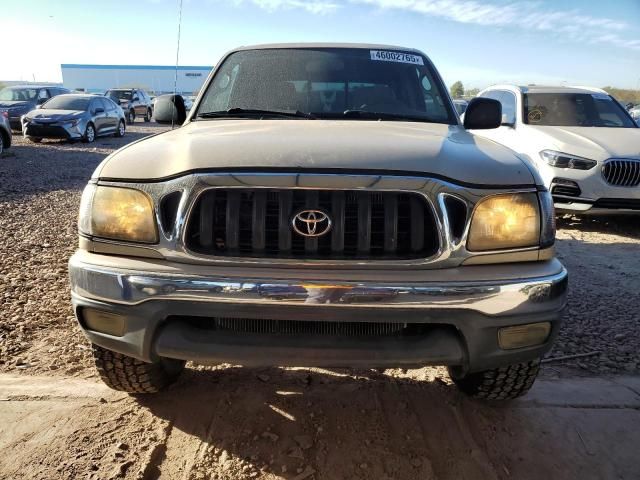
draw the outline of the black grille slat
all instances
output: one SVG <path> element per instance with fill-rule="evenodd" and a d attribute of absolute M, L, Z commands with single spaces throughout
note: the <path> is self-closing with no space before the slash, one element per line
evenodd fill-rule
<path fill-rule="evenodd" d="M 397 247 L 398 223 L 398 208 L 397 195 L 393 193 L 388 195 L 384 204 L 384 252 L 394 252 Z"/>
<path fill-rule="evenodd" d="M 357 192 L 358 210 L 358 240 L 357 249 L 360 254 L 368 253 L 371 247 L 371 195 L 367 192 Z"/>
<path fill-rule="evenodd" d="M 212 188 L 201 194 L 192 207 L 190 217 L 187 221 L 186 246 L 191 250 L 205 255 L 286 258 L 325 259 L 370 259 L 387 260 L 427 258 L 438 252 L 438 233 L 435 219 L 425 197 L 416 193 L 351 190 L 338 190 L 246 188 Z M 317 209 L 331 215 L 331 232 L 312 239 L 293 231 L 292 220 L 295 214 L 306 209 Z"/>
<path fill-rule="evenodd" d="M 200 206 L 200 243 L 205 247 L 209 247 L 213 245 L 214 235 L 213 236 L 214 228 L 214 213 L 215 191 L 211 191 L 204 194 Z"/>
<path fill-rule="evenodd" d="M 417 197 L 413 196 L 410 200 L 411 234 L 411 250 L 415 252 L 419 251 L 423 248 L 424 234 L 424 203 L 420 201 Z"/>
<path fill-rule="evenodd" d="M 226 235 L 225 244 L 227 250 L 234 251 L 239 248 L 240 210 L 240 191 L 232 190 L 227 193 L 226 218 Z"/>
<path fill-rule="evenodd" d="M 289 190 L 284 190 L 278 195 L 279 205 L 279 218 L 278 247 L 281 252 L 287 252 L 291 251 L 292 245 L 292 235 L 290 221 L 292 212 L 293 192 Z"/>
<path fill-rule="evenodd" d="M 254 251 L 260 252 L 265 249 L 266 237 L 265 226 L 267 203 L 267 192 L 263 190 L 255 192 L 253 196 L 252 215 L 252 233 L 251 237 L 252 241 L 252 247 Z"/>
<path fill-rule="evenodd" d="M 607 183 L 614 186 L 633 187 L 640 185 L 640 160 L 609 160 L 603 167 L 603 175 Z"/>
<path fill-rule="evenodd" d="M 331 235 L 331 250 L 336 253 L 341 254 L 344 250 L 344 237 L 345 215 L 345 191 L 335 191 L 331 193 L 332 199 L 332 211 L 333 223 Z"/>

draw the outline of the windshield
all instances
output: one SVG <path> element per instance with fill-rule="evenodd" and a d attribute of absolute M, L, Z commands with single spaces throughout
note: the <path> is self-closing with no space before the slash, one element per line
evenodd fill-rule
<path fill-rule="evenodd" d="M 86 111 L 89 103 L 89 99 L 82 97 L 70 96 L 60 95 L 62 96 L 57 96 L 51 99 L 42 106 L 43 109 L 56 109 L 63 110 Z"/>
<path fill-rule="evenodd" d="M 5 88 L 0 91 L 0 100 L 5 101 L 31 101 L 37 99 L 38 89 L 28 88 Z"/>
<path fill-rule="evenodd" d="M 105 96 L 106 96 L 110 98 L 117 103 L 121 100 L 131 100 L 132 96 L 132 92 L 131 91 L 119 90 L 110 90 L 106 92 Z"/>
<path fill-rule="evenodd" d="M 242 51 L 231 54 L 217 71 L 208 87 L 196 115 L 204 116 L 211 112 L 223 112 L 231 109 L 300 112 L 322 118 L 372 119 L 373 115 L 351 115 L 358 112 L 372 112 L 384 114 L 385 119 L 397 119 L 455 124 L 455 117 L 441 83 L 424 57 L 416 54 L 362 49 L 330 48 L 326 49 L 271 49 Z"/>
<path fill-rule="evenodd" d="M 623 128 L 631 128 L 636 127 L 621 106 L 608 95 L 599 93 L 590 94 L 586 93 L 536 93 L 524 95 L 524 122 L 531 125 L 550 126 L 614 127 Z"/>

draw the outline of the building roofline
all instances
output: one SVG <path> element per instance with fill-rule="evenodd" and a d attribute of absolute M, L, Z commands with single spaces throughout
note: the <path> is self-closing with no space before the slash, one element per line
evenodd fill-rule
<path fill-rule="evenodd" d="M 112 69 L 127 70 L 175 70 L 176 66 L 158 65 L 110 65 L 88 64 L 61 64 L 61 68 L 66 69 L 87 69 L 108 70 Z M 177 67 L 178 71 L 191 70 L 210 71 L 213 67 L 211 66 L 179 66 Z"/>

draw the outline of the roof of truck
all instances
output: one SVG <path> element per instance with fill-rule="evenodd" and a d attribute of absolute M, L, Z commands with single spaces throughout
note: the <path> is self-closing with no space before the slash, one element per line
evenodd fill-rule
<path fill-rule="evenodd" d="M 416 49 L 401 46 L 380 44 L 352 43 L 283 43 L 263 44 L 243 46 L 233 50 L 241 50 L 270 49 L 285 49 L 289 48 L 302 49 L 307 48 L 311 49 L 324 48 L 342 48 L 369 49 L 392 50 L 406 51 L 418 54 L 422 54 L 424 53 Z"/>

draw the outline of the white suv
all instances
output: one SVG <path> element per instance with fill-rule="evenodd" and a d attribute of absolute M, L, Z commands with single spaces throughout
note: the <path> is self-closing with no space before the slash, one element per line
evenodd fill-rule
<path fill-rule="evenodd" d="M 479 96 L 498 100 L 502 105 L 502 125 L 499 129 L 475 131 L 475 134 L 491 139 L 510 148 L 530 161 L 536 167 L 553 196 L 556 209 L 579 211 L 610 209 L 640 211 L 640 130 L 627 111 L 613 98 L 603 90 L 580 87 L 556 87 L 497 85 L 480 92 Z"/>

